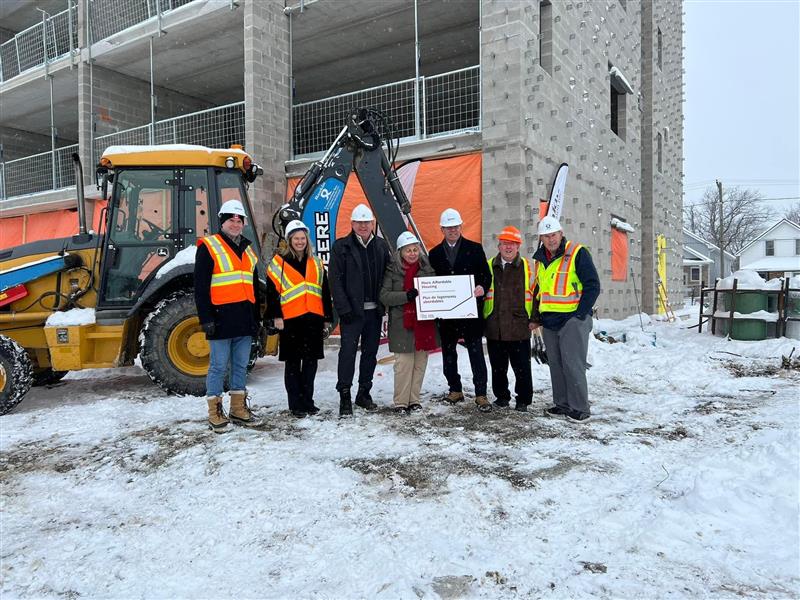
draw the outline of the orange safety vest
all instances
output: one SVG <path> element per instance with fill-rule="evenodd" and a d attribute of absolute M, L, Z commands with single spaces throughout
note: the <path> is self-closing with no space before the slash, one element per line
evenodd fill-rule
<path fill-rule="evenodd" d="M 197 240 L 197 245 L 205 244 L 214 262 L 210 290 L 210 297 L 213 305 L 221 305 L 245 301 L 255 303 L 253 272 L 258 261 L 256 253 L 248 246 L 240 259 L 222 236 L 217 234 Z"/>
<path fill-rule="evenodd" d="M 305 277 L 289 264 L 279 255 L 275 255 L 267 270 L 267 274 L 279 293 L 283 318 L 288 319 L 311 313 L 324 316 L 324 311 L 322 297 L 322 287 L 324 272 L 324 267 L 320 259 L 309 256 L 306 262 Z"/>
<path fill-rule="evenodd" d="M 583 246 L 568 241 L 565 246 L 564 254 L 546 267 L 542 266 L 537 266 L 536 272 L 539 289 L 539 312 L 572 312 L 576 310 L 580 301 L 583 287 L 581 282 L 578 278 L 575 269 L 575 258 L 578 252 Z"/>

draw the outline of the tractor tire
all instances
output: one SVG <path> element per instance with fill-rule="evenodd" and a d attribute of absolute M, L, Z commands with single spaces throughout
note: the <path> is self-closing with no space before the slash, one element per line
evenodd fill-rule
<path fill-rule="evenodd" d="M 56 371 L 49 367 L 33 371 L 33 381 L 32 385 L 35 387 L 53 384 L 61 380 L 66 375 L 68 371 Z"/>
<path fill-rule="evenodd" d="M 19 404 L 32 385 L 33 379 L 33 369 L 31 359 L 23 348 L 15 340 L 0 334 L 0 415 L 6 414 Z"/>
<path fill-rule="evenodd" d="M 198 319 L 193 293 L 185 289 L 172 294 L 158 303 L 144 322 L 140 338 L 140 359 L 143 367 L 153 381 L 167 392 L 185 395 L 204 396 L 210 349 Z"/>

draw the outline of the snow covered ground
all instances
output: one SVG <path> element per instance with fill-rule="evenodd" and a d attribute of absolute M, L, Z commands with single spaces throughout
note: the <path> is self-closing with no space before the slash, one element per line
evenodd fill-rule
<path fill-rule="evenodd" d="M 216 436 L 205 428 L 203 399 L 164 396 L 139 368 L 75 373 L 51 388 L 35 388 L 11 414 L 0 417 L 0 491 L 1 495 L 0 597 L 218 598 L 385 598 L 755 597 L 800 597 L 799 471 L 800 467 L 798 371 L 778 368 L 798 341 L 733 342 L 685 328 L 697 320 L 639 325 L 637 316 L 623 322 L 599 321 L 594 328 L 626 343 L 591 342 L 589 372 L 594 418 L 587 426 L 542 417 L 551 391 L 546 367 L 534 364 L 535 395 L 532 413 L 498 410 L 483 416 L 469 402 L 453 407 L 435 400 L 446 391 L 439 354 L 432 357 L 423 391 L 425 411 L 405 417 L 391 414 L 392 365 L 379 365 L 374 393 L 381 411 L 338 420 L 334 352 L 321 365 L 316 387 L 320 416 L 298 421 L 286 409 L 281 365 L 272 358 L 260 360 L 250 377 L 250 390 L 265 426 Z"/>

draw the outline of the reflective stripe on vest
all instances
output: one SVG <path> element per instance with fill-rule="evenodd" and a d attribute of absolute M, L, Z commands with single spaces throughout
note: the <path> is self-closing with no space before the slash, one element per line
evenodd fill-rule
<path fill-rule="evenodd" d="M 289 264 L 281 256 L 277 255 L 272 259 L 266 273 L 279 292 L 283 318 L 287 319 L 310 313 L 324 316 L 324 311 L 322 297 L 322 288 L 324 269 L 321 260 L 315 257 L 309 257 L 306 262 L 305 277 Z"/>
<path fill-rule="evenodd" d="M 572 312 L 577 309 L 582 293 L 582 284 L 578 278 L 575 269 L 575 259 L 578 252 L 583 246 L 568 241 L 565 246 L 564 254 L 559 259 L 552 262 L 546 267 L 540 266 L 537 270 L 537 276 L 539 287 L 539 312 Z"/>
<path fill-rule="evenodd" d="M 240 259 L 233 250 L 220 235 L 216 234 L 197 241 L 197 245 L 205 244 L 214 263 L 211 280 L 210 297 L 213 305 L 220 305 L 246 301 L 255 303 L 253 272 L 258 261 L 257 254 L 248 246 Z"/>
<path fill-rule="evenodd" d="M 532 314 L 534 291 L 536 281 L 535 274 L 531 268 L 530 261 L 524 257 L 520 257 L 523 262 L 524 268 L 524 277 L 527 284 L 524 297 L 524 305 L 529 318 Z M 490 273 L 492 277 L 492 281 L 491 286 L 484 297 L 483 317 L 486 318 L 493 312 L 494 295 L 493 259 L 489 259 L 488 262 Z"/>

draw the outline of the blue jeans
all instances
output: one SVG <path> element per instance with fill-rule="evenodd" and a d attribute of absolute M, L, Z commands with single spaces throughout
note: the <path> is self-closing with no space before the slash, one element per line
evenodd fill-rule
<path fill-rule="evenodd" d="M 246 391 L 246 368 L 249 360 L 252 340 L 251 336 L 242 336 L 233 338 L 216 340 L 208 340 L 210 347 L 210 361 L 206 381 L 207 396 L 222 396 L 224 389 L 224 382 L 230 366 L 230 374 L 229 389 Z"/>

